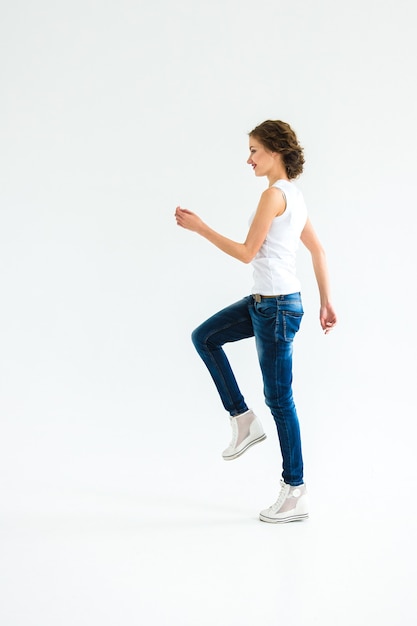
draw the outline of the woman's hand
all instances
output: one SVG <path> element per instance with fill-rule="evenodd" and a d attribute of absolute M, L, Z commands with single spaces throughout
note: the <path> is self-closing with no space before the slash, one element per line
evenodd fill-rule
<path fill-rule="evenodd" d="M 335 326 L 337 322 L 337 318 L 334 310 L 331 304 L 327 304 L 320 307 L 320 323 L 323 330 L 325 334 L 329 333 Z"/>
<path fill-rule="evenodd" d="M 200 218 L 194 213 L 186 209 L 177 206 L 175 212 L 175 218 L 178 226 L 198 233 L 201 232 L 201 228 L 204 224 Z"/>

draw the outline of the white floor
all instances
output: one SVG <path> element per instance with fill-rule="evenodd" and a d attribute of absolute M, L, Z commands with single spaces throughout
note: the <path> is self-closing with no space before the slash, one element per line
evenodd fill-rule
<path fill-rule="evenodd" d="M 207 434 L 203 447 L 192 449 L 188 441 L 201 441 L 201 424 L 185 423 L 182 432 L 150 430 L 142 441 L 138 430 L 120 429 L 114 433 L 106 419 L 100 431 L 90 422 L 74 421 L 24 433 L 9 423 L 7 434 L 10 449 L 3 449 L 3 484 L 1 514 L 1 585 L 0 622 L 2 626 L 102 626 L 146 624 L 160 626 L 249 626 L 264 623 L 292 626 L 367 626 L 371 624 L 413 626 L 417 623 L 415 584 L 417 572 L 416 517 L 405 482 L 400 488 L 393 479 L 360 481 L 356 470 L 323 483 L 318 476 L 324 472 L 319 459 L 310 458 L 310 482 L 311 518 L 306 522 L 273 526 L 258 521 L 259 510 L 272 503 L 279 491 L 271 467 L 277 465 L 277 447 L 271 422 L 266 423 L 268 439 L 231 463 L 221 460 L 222 438 L 227 440 L 226 423 Z M 343 447 L 338 453 L 342 464 L 353 455 Z"/>

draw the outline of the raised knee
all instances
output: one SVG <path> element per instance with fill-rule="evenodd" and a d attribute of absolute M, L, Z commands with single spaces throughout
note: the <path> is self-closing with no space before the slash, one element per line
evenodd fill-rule
<path fill-rule="evenodd" d="M 202 328 L 200 326 L 198 327 L 192 331 L 191 336 L 192 343 L 193 343 L 195 347 L 196 347 L 202 344 L 203 342 L 202 334 L 200 329 Z"/>

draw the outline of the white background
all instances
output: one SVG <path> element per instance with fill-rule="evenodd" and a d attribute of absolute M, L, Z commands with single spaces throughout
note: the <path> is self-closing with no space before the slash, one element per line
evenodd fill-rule
<path fill-rule="evenodd" d="M 414 625 L 417 619 L 414 586 L 416 573 L 415 442 L 415 249 L 414 232 L 416 155 L 415 28 L 412 0 L 335 2 L 222 0 L 169 2 L 14 0 L 1 8 L 0 323 L 1 626 L 111 625 L 228 626 L 284 622 L 289 626 Z M 197 212 L 214 228 L 238 241 L 245 237 L 248 219 L 265 184 L 246 165 L 249 130 L 268 117 L 290 122 L 305 149 L 306 169 L 299 182 L 328 257 L 339 326 L 325 338 L 318 323 L 318 295 L 308 254 L 301 248 L 298 262 L 306 316 L 295 345 L 294 389 L 302 427 L 311 516 L 309 522 L 280 527 L 259 523 L 257 514 L 277 497 L 280 465 L 275 428 L 265 404 L 253 341 L 231 346 L 229 353 L 246 399 L 261 418 L 269 439 L 228 465 L 220 457 L 230 438 L 229 425 L 214 388 L 190 341 L 190 331 L 211 313 L 250 292 L 251 269 L 226 256 L 193 234 L 177 229 L 173 215 L 177 203 Z"/>

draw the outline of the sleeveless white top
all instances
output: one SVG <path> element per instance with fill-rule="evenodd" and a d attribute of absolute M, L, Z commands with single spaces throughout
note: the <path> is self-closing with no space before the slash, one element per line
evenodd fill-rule
<path fill-rule="evenodd" d="M 254 283 L 251 293 L 265 295 L 284 295 L 300 291 L 300 283 L 296 275 L 296 253 L 299 246 L 300 236 L 307 219 L 307 210 L 302 193 L 293 182 L 285 180 L 277 180 L 273 186 L 281 189 L 286 200 L 286 208 L 283 214 L 274 219 L 266 238 L 252 262 Z"/>

